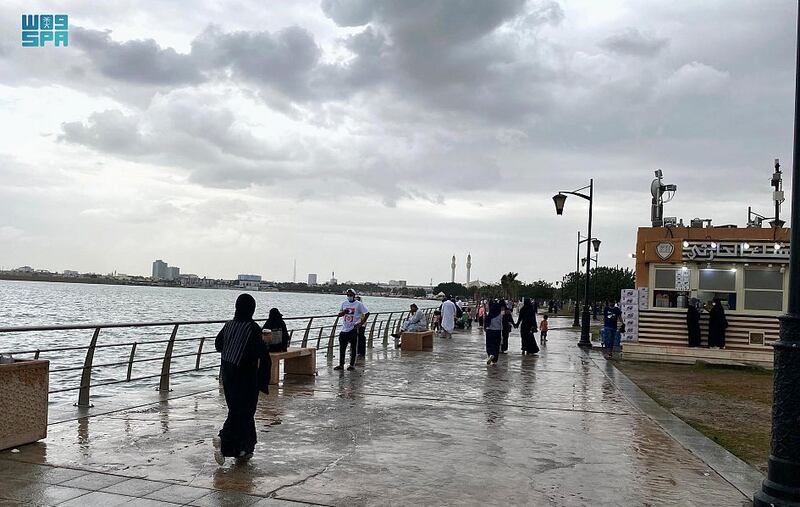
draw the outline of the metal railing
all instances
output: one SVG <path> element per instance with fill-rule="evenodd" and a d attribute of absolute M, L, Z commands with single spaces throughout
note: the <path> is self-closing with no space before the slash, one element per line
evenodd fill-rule
<path fill-rule="evenodd" d="M 74 331 L 93 331 L 88 345 L 14 350 L 5 350 L 0 353 L 12 355 L 16 358 L 49 359 L 57 363 L 71 355 L 85 350 L 82 367 L 70 365 L 50 369 L 50 375 L 62 375 L 80 371 L 80 379 L 77 385 L 65 385 L 69 381 L 56 381 L 56 388 L 50 390 L 49 394 L 78 391 L 77 407 L 91 407 L 90 399 L 91 389 L 125 383 L 159 378 L 158 391 L 169 391 L 171 377 L 220 367 L 218 361 L 204 365 L 202 360 L 205 355 L 217 354 L 216 349 L 204 350 L 205 341 L 215 339 L 217 335 L 207 336 L 178 337 L 179 330 L 225 324 L 226 320 L 196 320 L 192 321 L 133 323 L 89 324 L 46 326 L 0 327 L 0 339 L 5 334 L 16 333 L 44 333 Z M 288 328 L 290 323 L 303 324 L 289 329 L 291 345 L 327 350 L 327 357 L 333 357 L 339 320 L 338 315 L 317 315 L 298 317 L 284 317 Z M 409 311 L 373 312 L 365 324 L 366 347 L 372 348 L 377 337 L 383 347 L 388 346 L 390 335 L 398 331 Z M 168 339 L 125 341 L 121 343 L 98 343 L 102 330 L 131 330 L 141 328 L 151 328 L 171 327 Z M 125 349 L 126 360 L 95 364 L 95 352 Z M 93 372 L 102 368 L 124 368 L 124 376 L 92 383 Z M 160 372 L 133 377 L 134 365 L 161 361 Z M 137 357 L 137 349 L 147 348 L 163 345 L 164 352 L 156 356 Z M 194 366 L 173 372 L 174 359 L 194 358 Z M 419 309 L 425 314 L 429 322 L 434 308 Z"/>

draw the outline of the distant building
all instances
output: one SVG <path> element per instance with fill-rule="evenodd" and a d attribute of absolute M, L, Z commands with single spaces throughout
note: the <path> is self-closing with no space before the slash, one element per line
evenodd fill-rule
<path fill-rule="evenodd" d="M 332 272 L 332 274 L 331 278 L 329 282 L 330 285 L 336 285 L 338 284 L 338 280 L 335 277 L 335 272 Z"/>
<path fill-rule="evenodd" d="M 70 270 L 64 270 L 63 272 L 63 276 L 66 277 L 77 277 L 79 276 L 79 272 L 78 271 Z"/>
<path fill-rule="evenodd" d="M 243 274 L 239 274 L 237 278 L 238 284 L 236 285 L 240 288 L 250 290 L 258 290 L 262 279 L 261 275 Z"/>
<path fill-rule="evenodd" d="M 13 270 L 13 271 L 27 273 L 33 273 L 34 271 L 35 270 L 31 267 L 26 265 L 26 266 L 19 267 Z"/>
<path fill-rule="evenodd" d="M 388 285 L 391 287 L 395 287 L 402 288 L 407 287 L 407 281 L 405 280 L 389 280 Z"/>
<path fill-rule="evenodd" d="M 176 266 L 168 266 L 167 269 L 167 274 L 166 279 L 172 281 L 176 280 L 179 278 L 180 274 L 180 268 Z"/>
<path fill-rule="evenodd" d="M 315 273 L 309 273 L 308 276 L 308 285 L 311 286 L 317 285 L 317 274 Z"/>
<path fill-rule="evenodd" d="M 160 259 L 153 262 L 152 267 L 152 278 L 157 280 L 162 279 L 167 279 L 168 273 L 168 264 Z"/>

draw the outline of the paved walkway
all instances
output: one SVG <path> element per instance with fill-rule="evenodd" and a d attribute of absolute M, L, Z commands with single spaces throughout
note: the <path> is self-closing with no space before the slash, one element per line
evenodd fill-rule
<path fill-rule="evenodd" d="M 475 332 L 456 334 L 452 340 L 436 340 L 434 352 L 403 352 L 378 348 L 369 351 L 365 366 L 354 372 L 336 372 L 322 359 L 317 380 L 291 381 L 268 396 L 262 396 L 257 415 L 259 439 L 255 458 L 247 464 L 218 467 L 212 457 L 210 441 L 225 417 L 224 399 L 218 389 L 130 410 L 53 424 L 45 441 L 0 454 L 0 499 L 0 505 L 18 503 L 53 505 L 165 505 L 169 504 L 289 506 L 308 505 L 531 505 L 536 506 L 747 505 L 748 498 L 639 409 L 597 364 L 576 347 L 577 337 L 572 330 L 554 330 L 540 357 L 521 357 L 518 334 L 512 336 L 512 350 L 494 367 L 485 366 L 481 334 Z"/>

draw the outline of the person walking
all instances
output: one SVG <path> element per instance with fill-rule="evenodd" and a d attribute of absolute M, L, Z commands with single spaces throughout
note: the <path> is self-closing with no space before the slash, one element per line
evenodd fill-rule
<path fill-rule="evenodd" d="M 228 408 L 227 418 L 217 436 L 212 438 L 215 459 L 219 466 L 224 465 L 226 456 L 245 459 L 252 457 L 257 439 L 254 417 L 260 392 L 268 393 L 269 380 L 271 368 L 271 360 L 259 326 L 253 319 L 256 306 L 256 300 L 249 294 L 241 294 L 236 300 L 234 317 L 223 326 L 215 340 L 215 349 L 222 354 L 220 372 L 226 404 Z"/>
<path fill-rule="evenodd" d="M 455 327 L 455 320 L 457 309 L 454 302 L 446 297 L 444 297 L 440 308 L 441 314 L 441 326 L 445 338 L 452 338 L 452 333 Z"/>
<path fill-rule="evenodd" d="M 613 357 L 613 352 L 615 337 L 617 332 L 618 322 L 621 315 L 621 311 L 616 305 L 612 307 L 607 303 L 604 309 L 604 327 L 602 331 L 604 354 L 608 360 Z"/>
<path fill-rule="evenodd" d="M 364 324 L 368 318 L 369 314 L 368 310 L 361 302 L 356 300 L 356 295 L 354 289 L 348 289 L 346 292 L 347 299 L 341 305 L 338 317 L 343 318 L 343 321 L 339 337 L 340 350 L 338 366 L 334 367 L 334 370 L 344 370 L 345 358 L 348 345 L 350 345 L 350 363 L 346 370 L 351 371 L 355 370 L 355 363 L 357 351 L 358 328 Z"/>
<path fill-rule="evenodd" d="M 501 338 L 503 323 L 503 313 L 505 309 L 504 303 L 498 300 L 494 300 L 489 303 L 489 308 L 484 323 L 487 358 L 486 365 L 493 365 L 497 363 L 500 352 Z"/>
<path fill-rule="evenodd" d="M 715 298 L 713 301 L 713 305 L 709 313 L 709 325 L 708 344 L 710 348 L 725 348 L 726 336 L 726 329 L 728 326 L 728 322 L 726 318 L 724 309 L 719 298 Z"/>
<path fill-rule="evenodd" d="M 548 318 L 548 314 L 544 314 L 543 318 L 539 325 L 540 333 L 540 340 L 543 347 L 547 341 L 547 335 L 549 327 Z"/>
<path fill-rule="evenodd" d="M 288 349 L 290 341 L 290 336 L 285 323 L 280 312 L 277 308 L 271 308 L 268 318 L 262 327 L 262 333 L 269 332 L 270 339 L 268 348 L 269 352 L 284 352 Z"/>
<path fill-rule="evenodd" d="M 366 325 L 358 325 L 357 350 L 357 357 L 361 359 L 365 358 L 366 350 Z M 357 295 L 356 300 L 363 303 L 361 297 Z M 366 321 L 363 323 L 366 324 Z"/>
<path fill-rule="evenodd" d="M 688 345 L 690 347 L 699 347 L 701 343 L 700 312 L 697 306 L 698 301 L 696 298 L 692 298 L 688 307 L 686 318 L 687 323 Z"/>
<path fill-rule="evenodd" d="M 512 327 L 513 327 L 513 305 L 510 301 L 506 301 L 503 314 L 502 321 L 502 336 L 501 353 L 507 353 L 508 347 L 508 342 Z"/>
<path fill-rule="evenodd" d="M 478 307 L 478 317 L 479 329 L 482 330 L 484 326 L 484 320 L 486 313 L 486 302 L 482 300 Z"/>
<path fill-rule="evenodd" d="M 535 354 L 540 351 L 535 339 L 534 328 L 536 325 L 536 316 L 534 306 L 529 298 L 524 298 L 522 307 L 519 312 L 518 319 L 514 326 L 516 328 L 520 328 L 522 354 Z"/>

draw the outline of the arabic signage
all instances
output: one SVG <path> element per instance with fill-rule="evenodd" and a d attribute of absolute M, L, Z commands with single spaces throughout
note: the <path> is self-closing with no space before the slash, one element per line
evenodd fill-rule
<path fill-rule="evenodd" d="M 688 241 L 683 243 L 682 255 L 684 260 L 705 261 L 711 261 L 715 259 L 736 260 L 789 261 L 790 246 L 785 243 L 752 243 L 741 241 Z M 780 245 L 776 250 L 775 245 Z"/>

